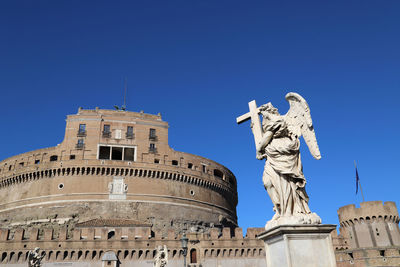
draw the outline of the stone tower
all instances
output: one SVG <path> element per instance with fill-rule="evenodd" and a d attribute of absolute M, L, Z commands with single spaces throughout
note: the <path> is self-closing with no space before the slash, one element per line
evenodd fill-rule
<path fill-rule="evenodd" d="M 398 211 L 394 202 L 372 201 L 361 203 L 360 208 L 356 208 L 354 204 L 339 208 L 338 213 L 340 225 L 340 235 L 336 236 L 333 232 L 333 241 L 335 250 L 337 267 L 368 266 L 400 266 L 400 241 L 399 218 Z"/>
<path fill-rule="evenodd" d="M 349 244 L 352 249 L 361 248 L 379 247 L 400 246 L 399 216 L 397 208 L 394 202 L 386 202 L 383 205 L 382 201 L 371 201 L 367 202 L 362 202 L 360 208 L 356 208 L 354 204 L 349 205 L 339 208 L 338 213 L 340 224 L 340 233 L 349 240 Z"/>

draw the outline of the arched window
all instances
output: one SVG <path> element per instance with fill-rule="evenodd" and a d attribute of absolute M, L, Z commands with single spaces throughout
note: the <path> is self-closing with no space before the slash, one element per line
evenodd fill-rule
<path fill-rule="evenodd" d="M 114 237 L 115 235 L 115 231 L 113 230 L 109 231 L 108 234 L 107 239 L 110 239 Z"/>

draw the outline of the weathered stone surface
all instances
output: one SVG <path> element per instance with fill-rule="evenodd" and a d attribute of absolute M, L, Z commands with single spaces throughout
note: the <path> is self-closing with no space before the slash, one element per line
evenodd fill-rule
<path fill-rule="evenodd" d="M 265 245 L 266 258 L 267 266 L 292 267 L 337 267 L 330 234 L 336 227 L 335 225 L 279 225 L 281 226 L 274 227 L 259 235 L 259 239 L 263 240 Z"/>

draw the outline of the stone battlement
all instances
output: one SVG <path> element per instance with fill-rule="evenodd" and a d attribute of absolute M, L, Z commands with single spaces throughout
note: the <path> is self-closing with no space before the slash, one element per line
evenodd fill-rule
<path fill-rule="evenodd" d="M 174 229 L 170 228 L 166 235 L 161 231 L 152 231 L 150 226 L 126 227 L 77 227 L 71 230 L 64 226 L 57 230 L 53 228 L 36 228 L 32 227 L 26 230 L 21 228 L 13 229 L 0 229 L 0 264 L 19 263 L 26 263 L 29 251 L 36 247 L 40 248 L 46 255 L 45 261 L 54 262 L 70 262 L 80 261 L 91 262 L 100 261 L 106 251 L 114 251 L 120 261 L 124 262 L 129 266 L 130 261 L 142 263 L 153 260 L 157 247 L 161 245 L 167 245 L 170 259 L 182 261 L 183 257 L 181 242 L 182 234 L 177 233 Z M 211 259 L 220 258 L 225 259 L 229 258 L 236 259 L 244 258 L 253 260 L 263 260 L 265 256 L 263 242 L 255 237 L 262 232 L 264 228 L 248 228 L 247 235 L 243 236 L 242 228 L 212 228 L 206 233 L 187 233 L 189 250 L 192 256 L 195 252 L 199 259 Z"/>
<path fill-rule="evenodd" d="M 132 227 L 77 227 L 71 230 L 66 227 L 56 229 L 48 227 L 46 228 L 41 228 L 31 227 L 26 230 L 22 228 L 10 229 L 0 228 L 0 243 L 9 242 L 18 242 L 22 241 L 26 242 L 33 241 L 88 241 L 121 240 L 180 240 L 182 234 L 177 234 L 173 228 L 169 229 L 166 236 L 164 231 L 152 231 L 150 227 L 146 226 Z M 213 228 L 207 233 L 189 233 L 187 236 L 201 240 L 211 240 L 216 241 L 221 240 L 256 239 L 257 235 L 265 230 L 262 228 L 248 228 L 245 236 L 243 236 L 242 228 L 221 228 L 223 229 Z"/>
<path fill-rule="evenodd" d="M 363 202 L 360 204 L 361 208 L 357 208 L 354 204 L 349 205 L 339 208 L 338 212 L 339 220 L 340 224 L 342 225 L 346 223 L 351 224 L 358 222 L 362 220 L 374 220 L 378 219 L 389 220 L 398 224 L 399 220 L 399 216 L 397 208 L 395 202 L 385 202 L 385 204 L 381 201 L 369 201 L 367 202 Z"/>

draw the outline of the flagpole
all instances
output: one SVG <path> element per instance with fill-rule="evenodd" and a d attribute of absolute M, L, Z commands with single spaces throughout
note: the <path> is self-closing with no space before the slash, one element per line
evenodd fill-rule
<path fill-rule="evenodd" d="M 359 178 L 358 177 L 358 182 L 360 189 L 360 190 L 362 197 L 364 203 L 365 201 L 365 200 L 362 189 L 361 183 Z M 357 170 L 356 161 L 354 159 L 354 164 L 357 172 Z"/>

